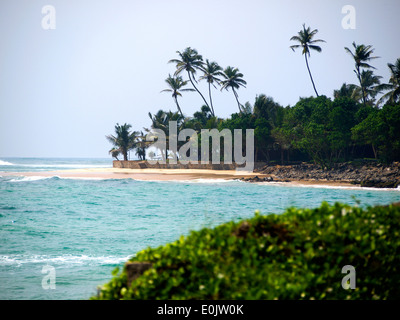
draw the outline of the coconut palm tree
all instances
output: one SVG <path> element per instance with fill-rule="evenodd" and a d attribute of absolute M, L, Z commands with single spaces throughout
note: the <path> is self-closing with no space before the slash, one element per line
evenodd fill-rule
<path fill-rule="evenodd" d="M 395 63 L 395 64 L 388 63 L 388 66 L 390 70 L 391 74 L 390 78 L 389 79 L 389 84 L 385 84 L 384 86 L 386 90 L 390 91 L 386 93 L 379 99 L 378 104 L 382 102 L 383 101 L 387 100 L 388 102 L 393 104 L 400 103 L 400 58 L 398 58 Z"/>
<path fill-rule="evenodd" d="M 187 47 L 183 52 L 177 51 L 178 55 L 179 55 L 180 59 L 172 59 L 167 63 L 175 63 L 177 69 L 174 76 L 176 76 L 185 71 L 188 73 L 189 80 L 194 88 L 199 94 L 208 107 L 208 103 L 202 94 L 194 84 L 193 80 L 197 82 L 195 78 L 195 74 L 197 70 L 202 70 L 203 64 L 203 60 L 202 56 L 198 54 L 197 50 Z"/>
<path fill-rule="evenodd" d="M 116 148 L 113 148 L 109 150 L 109 154 L 111 154 L 113 158 L 115 158 L 118 162 L 119 160 L 118 156 L 120 155 L 120 150 Z"/>
<path fill-rule="evenodd" d="M 168 77 L 165 81 L 169 86 L 169 88 L 167 89 L 162 90 L 161 92 L 172 92 L 172 96 L 182 117 L 184 117 L 181 109 L 178 102 L 178 96 L 182 96 L 181 92 L 186 91 L 186 92 L 191 91 L 195 91 L 194 89 L 190 89 L 190 88 L 186 89 L 182 88 L 187 85 L 187 81 L 183 81 L 181 76 L 171 76 L 170 73 Z"/>
<path fill-rule="evenodd" d="M 381 93 L 386 86 L 381 84 L 380 79 L 383 77 L 374 75 L 372 70 L 362 70 L 361 74 L 361 78 L 362 86 L 356 86 L 353 95 L 354 99 L 362 102 L 365 95 L 365 102 L 367 103 L 372 101 L 373 104 L 374 98 L 380 93 Z M 369 96 L 371 100 L 369 102 Z"/>
<path fill-rule="evenodd" d="M 241 78 L 243 78 L 243 74 L 239 72 L 239 69 L 228 66 L 224 71 L 225 72 L 221 75 L 226 79 L 221 81 L 222 87 L 221 86 L 221 91 L 224 89 L 229 90 L 227 89 L 231 88 L 238 104 L 239 111 L 242 113 L 242 107 L 240 103 L 239 103 L 237 91 L 236 93 L 235 89 L 240 89 L 240 86 L 244 87 L 247 83 L 246 81 Z"/>
<path fill-rule="evenodd" d="M 321 53 L 322 49 L 314 43 L 327 42 L 321 39 L 313 40 L 313 36 L 314 37 L 318 31 L 317 28 L 311 31 L 310 27 L 305 28 L 305 24 L 303 24 L 303 29 L 297 35 L 292 37 L 290 40 L 299 42 L 299 44 L 290 46 L 293 51 L 298 48 L 302 48 L 302 54 L 304 54 L 307 68 L 309 73 L 312 84 L 317 97 L 319 96 L 314 83 L 309 66 L 307 57 L 310 57 L 310 49 Z"/>
<path fill-rule="evenodd" d="M 367 63 L 371 60 L 379 57 L 372 56 L 374 50 L 371 45 L 357 45 L 354 41 L 352 44 L 354 48 L 354 53 L 347 47 L 345 47 L 345 51 L 350 54 L 353 58 L 355 63 L 355 70 L 353 70 L 356 74 L 359 81 L 362 93 L 362 98 L 364 106 L 366 105 L 366 92 L 362 82 L 362 72 L 361 68 L 368 69 L 376 69 Z"/>
<path fill-rule="evenodd" d="M 146 150 L 150 145 L 153 142 L 146 141 L 146 136 L 143 132 L 141 130 L 137 138 L 136 149 L 136 154 L 139 158 L 141 160 L 146 160 Z"/>
<path fill-rule="evenodd" d="M 211 92 L 211 85 L 213 85 L 215 89 L 217 87 L 213 84 L 215 83 L 220 84 L 220 78 L 217 78 L 223 76 L 222 67 L 220 66 L 215 62 L 211 62 L 207 59 L 206 58 L 206 62 L 202 70 L 204 72 L 203 76 L 202 76 L 198 79 L 201 80 L 205 79 L 208 83 L 209 95 L 211 110 L 213 117 L 215 117 L 214 107 L 213 106 Z"/>
<path fill-rule="evenodd" d="M 182 121 L 184 118 L 177 112 L 166 112 L 160 109 L 156 114 L 152 115 L 149 111 L 149 116 L 152 122 L 151 128 L 156 129 L 162 130 L 164 132 L 166 141 L 164 141 L 166 148 L 165 150 L 160 150 L 164 160 L 167 160 L 168 156 L 169 136 L 170 134 L 169 129 L 169 121 L 176 121 L 177 125 L 178 131 L 182 125 Z M 144 130 L 151 133 L 151 129 L 146 129 Z"/>
<path fill-rule="evenodd" d="M 123 125 L 119 125 L 118 122 L 115 126 L 115 135 L 106 135 L 107 140 L 113 144 L 114 148 L 109 151 L 113 157 L 117 157 L 118 154 L 122 154 L 124 158 L 124 162 L 128 160 L 128 151 L 135 148 L 138 132 L 134 131 L 131 132 L 130 130 L 132 126 L 126 123 Z"/>
<path fill-rule="evenodd" d="M 353 95 L 355 90 L 358 86 L 354 84 L 349 84 L 343 83 L 340 89 L 336 90 L 334 90 L 333 95 L 334 98 L 337 99 L 343 97 L 352 98 L 355 96 Z"/>

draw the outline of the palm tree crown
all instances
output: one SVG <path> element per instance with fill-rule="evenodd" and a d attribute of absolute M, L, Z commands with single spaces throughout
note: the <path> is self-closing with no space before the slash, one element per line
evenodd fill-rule
<path fill-rule="evenodd" d="M 165 144 L 166 150 L 160 150 L 164 160 L 167 160 L 168 156 L 168 148 L 169 142 L 170 130 L 169 121 L 177 121 L 178 132 L 182 125 L 183 117 L 177 112 L 171 112 L 173 111 L 166 112 L 160 109 L 156 114 L 152 115 L 149 111 L 148 115 L 152 122 L 151 128 L 154 129 L 158 129 L 163 131 L 165 135 L 165 141 L 159 141 Z M 151 129 L 146 129 L 145 130 L 151 134 Z M 156 137 L 159 139 L 161 137 Z"/>
<path fill-rule="evenodd" d="M 135 148 L 138 132 L 134 131 L 130 132 L 132 126 L 126 123 L 123 125 L 119 125 L 118 122 L 115 126 L 115 135 L 106 135 L 107 140 L 113 144 L 114 148 L 113 147 L 110 151 L 114 158 L 118 156 L 118 154 L 122 154 L 126 162 L 128 159 L 128 151 Z"/>
<path fill-rule="evenodd" d="M 372 56 L 374 50 L 371 45 L 357 45 L 354 41 L 352 44 L 354 49 L 354 53 L 347 47 L 345 47 L 345 51 L 350 54 L 353 58 L 355 63 L 355 68 L 354 72 L 355 72 L 359 81 L 362 92 L 362 97 L 364 105 L 366 105 L 366 92 L 362 82 L 362 73 L 361 68 L 368 69 L 376 69 L 367 63 L 371 60 L 379 57 Z"/>
<path fill-rule="evenodd" d="M 221 81 L 222 86 L 220 90 L 231 88 L 238 104 L 239 111 L 242 112 L 241 104 L 239 103 L 237 91 L 236 93 L 235 89 L 240 89 L 240 86 L 244 87 L 247 83 L 246 81 L 241 78 L 243 78 L 243 74 L 239 72 L 239 69 L 228 66 L 224 71 L 224 73 L 222 74 L 225 79 Z"/>
<path fill-rule="evenodd" d="M 185 89 L 182 87 L 186 86 L 188 81 L 183 81 L 182 77 L 180 76 L 172 76 L 169 74 L 168 78 L 164 81 L 168 84 L 169 88 L 163 90 L 160 92 L 172 92 L 172 96 L 182 117 L 183 117 L 183 114 L 179 105 L 177 98 L 183 95 L 179 92 L 190 91 L 194 91 L 194 89 Z"/>
<path fill-rule="evenodd" d="M 203 73 L 204 72 L 203 76 L 200 77 L 199 80 L 203 80 L 204 79 L 208 82 L 209 92 L 209 96 L 210 100 L 211 110 L 213 117 L 215 117 L 214 107 L 213 106 L 211 94 L 211 85 L 213 85 L 215 89 L 217 87 L 213 84 L 215 83 L 220 84 L 220 78 L 217 78 L 223 76 L 223 71 L 222 67 L 217 64 L 219 63 L 214 62 L 210 62 L 207 58 L 205 64 L 202 68 Z"/>
<path fill-rule="evenodd" d="M 310 57 L 310 49 L 321 53 L 322 49 L 314 43 L 325 42 L 324 40 L 319 39 L 313 40 L 314 37 L 318 31 L 317 28 L 311 31 L 310 27 L 305 28 L 305 24 L 303 24 L 303 29 L 297 35 L 292 37 L 290 40 L 299 42 L 299 44 L 290 46 L 293 51 L 298 48 L 302 48 L 302 53 L 305 57 L 306 64 L 311 80 L 314 90 L 317 96 L 319 96 L 314 83 L 310 70 L 307 57 Z"/>
<path fill-rule="evenodd" d="M 389 79 L 389 84 L 385 84 L 384 87 L 386 89 L 390 91 L 386 93 L 380 98 L 379 102 L 383 101 L 387 99 L 389 103 L 395 104 L 400 102 L 400 58 L 398 58 L 395 63 L 395 64 L 388 63 L 388 66 L 390 70 L 391 75 Z"/>
<path fill-rule="evenodd" d="M 195 74 L 197 70 L 202 70 L 203 64 L 203 60 L 202 56 L 198 54 L 197 50 L 187 47 L 183 52 L 177 51 L 178 55 L 179 55 L 180 59 L 171 59 L 168 63 L 175 63 L 176 67 L 175 76 L 178 75 L 184 71 L 188 73 L 189 80 L 194 88 L 200 95 L 208 107 L 208 103 L 204 97 L 195 85 L 193 79 L 196 81 Z"/>

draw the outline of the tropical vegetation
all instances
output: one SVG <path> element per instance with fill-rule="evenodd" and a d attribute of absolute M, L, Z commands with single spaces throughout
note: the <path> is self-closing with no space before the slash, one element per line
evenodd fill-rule
<path fill-rule="evenodd" d="M 261 215 L 258 211 L 253 218 L 238 222 L 228 222 L 212 229 L 206 228 L 192 232 L 176 241 L 156 248 L 147 248 L 137 253 L 129 262 L 138 264 L 145 263 L 151 267 L 128 285 L 128 276 L 126 267 L 114 270 L 112 279 L 99 288 L 98 294 L 91 299 L 207 299 L 222 299 L 226 300 L 239 299 L 302 299 L 306 300 L 321 299 L 355 299 L 372 300 L 391 299 L 396 300 L 400 298 L 400 274 L 397 269 L 400 264 L 400 205 L 378 206 L 365 208 L 337 203 L 333 205 L 324 202 L 319 208 L 311 209 L 288 208 L 283 214 Z M 353 288 L 349 288 L 347 269 L 343 270 L 346 265 L 355 268 Z"/>
<path fill-rule="evenodd" d="M 239 102 L 238 88 L 246 88 L 247 83 L 244 76 L 237 67 L 228 66 L 224 68 L 218 62 L 204 58 L 196 49 L 189 47 L 177 52 L 178 57 L 167 61 L 175 66 L 175 71 L 166 78 L 167 88 L 161 91 L 171 93 L 176 108 L 149 113 L 150 126 L 137 131 L 130 131 L 131 125 L 116 126 L 116 135 L 106 136 L 113 146 L 109 153 L 117 159 L 120 154 L 126 160 L 128 150 L 136 149 L 137 158 L 144 160 L 150 143 L 146 143 L 146 136 L 151 137 L 152 130 L 162 130 L 166 137 L 166 150 L 150 150 L 160 152 L 159 158 L 168 161 L 168 156 L 175 152 L 168 147 L 170 121 L 178 121 L 177 130 L 193 129 L 197 135 L 204 129 L 232 130 L 237 129 L 254 129 L 255 149 L 254 160 L 269 163 L 285 163 L 297 161 L 311 162 L 320 165 L 322 169 L 329 169 L 337 163 L 362 159 L 385 162 L 400 161 L 400 58 L 393 63 L 387 63 L 391 75 L 386 83 L 376 72 L 376 68 L 370 63 L 377 58 L 374 54 L 375 49 L 370 45 L 352 43 L 352 48 L 345 47 L 353 62 L 357 83 L 343 83 L 340 88 L 333 90 L 331 99 L 325 94 L 319 95 L 309 65 L 310 51 L 321 52 L 321 47 L 317 44 L 326 42 L 321 39 L 315 39 L 319 29 L 312 29 L 304 24 L 302 29 L 289 40 L 297 43 L 289 46 L 292 50 L 301 49 L 316 97 L 301 97 L 294 106 L 282 106 L 271 97 L 264 93 L 257 94 L 253 102 Z M 232 92 L 237 106 L 229 118 L 221 118 L 216 115 L 221 108 L 213 102 L 213 89 Z M 195 91 L 199 96 L 199 110 L 188 116 L 178 99 L 184 94 L 190 94 Z M 202 81 L 206 81 L 209 94 L 203 94 L 198 83 Z M 180 141 L 181 146 L 186 141 Z"/>

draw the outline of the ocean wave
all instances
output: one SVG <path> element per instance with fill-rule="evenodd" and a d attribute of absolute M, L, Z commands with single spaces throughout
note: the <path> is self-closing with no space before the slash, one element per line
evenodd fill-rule
<path fill-rule="evenodd" d="M 77 168 L 75 169 L 92 168 L 110 168 L 113 166 L 101 165 L 94 165 L 74 164 L 18 164 L 18 166 L 24 167 L 43 168 L 68 168 L 72 169 Z"/>
<path fill-rule="evenodd" d="M 13 256 L 2 255 L 0 258 L 0 266 L 20 266 L 26 264 L 35 264 L 62 265 L 91 264 L 98 265 L 120 264 L 125 262 L 133 256 L 120 257 L 112 256 L 69 255 L 54 256 L 40 255 L 32 255 L 28 256 L 24 255 L 11 255 Z"/>
<path fill-rule="evenodd" d="M 6 161 L 0 160 L 0 166 L 10 166 L 15 164 Z"/>
<path fill-rule="evenodd" d="M 48 177 L 50 176 L 19 176 L 11 179 L 6 182 L 29 182 L 41 180 L 57 180 L 61 179 L 60 177 L 56 176 Z"/>
<path fill-rule="evenodd" d="M 94 181 L 117 181 L 126 180 L 134 181 L 136 180 L 130 178 L 118 179 L 109 178 L 95 177 L 71 177 L 49 176 L 24 176 L 20 175 L 18 176 L 11 175 L 7 175 L 7 172 L 3 172 L 5 173 L 4 175 L 0 175 L 0 178 L 3 178 L 3 181 L 8 182 L 28 182 L 44 180 L 73 180 Z M 142 180 L 145 181 L 147 180 Z"/>

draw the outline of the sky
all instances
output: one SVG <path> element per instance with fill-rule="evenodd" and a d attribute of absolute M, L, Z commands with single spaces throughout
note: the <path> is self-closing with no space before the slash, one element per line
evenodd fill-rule
<path fill-rule="evenodd" d="M 315 96 L 301 51 L 293 52 L 289 47 L 294 44 L 289 39 L 302 29 L 303 23 L 319 31 L 315 37 L 327 41 L 320 44 L 322 53 L 312 52 L 309 62 L 318 93 L 329 97 L 344 83 L 357 83 L 353 60 L 343 47 L 352 48 L 352 43 L 372 45 L 378 58 L 372 61 L 376 74 L 382 76 L 382 82 L 387 82 L 389 77 L 388 63 L 394 63 L 400 56 L 400 42 L 398 38 L 400 1 L 396 0 L 245 0 L 207 0 L 203 1 L 181 0 L 84 0 L 0 0 L 0 157 L 75 157 L 108 158 L 111 146 L 104 136 L 113 133 L 115 124 L 130 123 L 135 131 L 150 127 L 149 112 L 156 113 L 159 109 L 177 111 L 170 93 L 160 93 L 167 87 L 164 79 L 175 72 L 175 65 L 167 62 L 178 57 L 176 51 L 182 51 L 187 47 L 195 48 L 204 58 L 218 63 L 224 68 L 228 66 L 238 67 L 248 85 L 238 91 L 241 104 L 248 101 L 253 104 L 257 95 L 265 93 L 283 106 L 293 106 L 302 97 Z M 213 90 L 213 101 L 216 115 L 225 119 L 238 110 L 232 91 Z M 191 117 L 202 105 L 202 98 L 195 92 L 186 92 L 179 101 L 184 114 Z M 341 13 L 344 5 L 351 5 L 355 10 L 355 29 L 343 29 L 343 20 L 348 21 L 348 12 Z M 199 88 L 206 97 L 208 88 L 205 82 L 199 82 Z M 44 10 L 47 6 L 52 6 L 54 13 Z"/>

